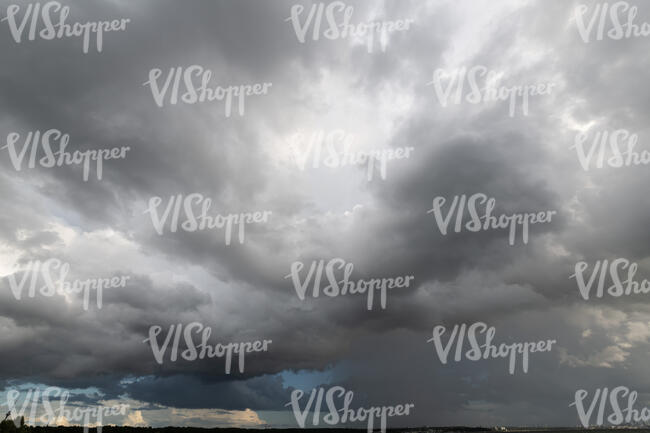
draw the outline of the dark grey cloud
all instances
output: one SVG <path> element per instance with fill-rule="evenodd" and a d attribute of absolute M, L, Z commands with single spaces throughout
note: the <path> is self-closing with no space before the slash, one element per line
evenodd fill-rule
<path fill-rule="evenodd" d="M 582 170 L 572 146 L 577 132 L 622 129 L 640 135 L 638 150 L 648 149 L 647 38 L 582 42 L 572 14 L 579 2 L 498 2 L 490 7 L 472 2 L 354 1 L 354 21 L 414 19 L 411 30 L 391 35 L 386 52 L 368 53 L 363 45 L 345 40 L 298 41 L 287 18 L 295 1 L 197 1 L 183 5 L 170 1 L 69 2 L 72 20 L 130 18 L 126 32 L 106 33 L 102 52 L 82 53 L 79 39 L 13 42 L 6 22 L 1 23 L 0 137 L 54 128 L 71 135 L 70 150 L 131 146 L 125 159 L 105 162 L 103 178 L 84 182 L 79 167 L 14 169 L 6 149 L 0 150 L 0 298 L 0 341 L 7 353 L 0 361 L 0 380 L 77 388 L 96 387 L 108 398 L 128 397 L 152 408 L 282 411 L 291 391 L 280 374 L 284 371 L 337 371 L 331 383 L 343 384 L 368 404 L 414 401 L 418 410 L 402 424 L 575 424 L 575 410 L 568 407 L 575 390 L 627 384 L 647 396 L 648 309 L 643 295 L 583 301 L 571 276 L 575 263 L 624 257 L 639 263 L 638 279 L 650 276 L 646 166 Z M 493 323 L 503 341 L 557 338 L 558 350 L 532 358 L 529 374 L 509 375 L 502 361 L 440 365 L 428 340 L 433 325 L 477 322 Z M 413 147 L 413 158 L 391 162 L 387 178 L 365 182 L 363 168 L 297 170 L 286 141 L 295 131 L 336 130 L 352 132 L 366 148 Z M 150 326 L 195 322 L 212 327 L 214 343 L 272 338 L 271 351 L 249 357 L 243 375 L 224 375 L 221 360 L 157 364 L 145 340 Z M 268 95 L 247 99 L 245 115 L 226 118 L 221 103 L 158 107 L 146 85 L 150 69 L 197 65 L 213 70 L 212 84 L 273 83 Z M 554 82 L 552 95 L 531 98 L 528 115 L 509 116 L 506 102 L 441 106 L 430 83 L 434 69 L 477 65 L 502 72 L 508 85 Z M 433 197 L 480 193 L 496 198 L 498 213 L 557 210 L 552 223 L 532 227 L 528 244 L 509 245 L 506 230 L 440 234 L 430 213 Z M 145 210 L 150 197 L 192 193 L 211 198 L 214 212 L 273 211 L 268 224 L 247 227 L 245 244 L 225 245 L 222 231 L 156 233 Z M 389 293 L 387 309 L 366 310 L 364 295 L 299 300 L 289 278 L 292 262 L 339 258 L 355 264 L 354 279 L 414 275 L 414 287 Z M 72 279 L 130 275 L 127 287 L 104 290 L 104 307 L 84 310 L 80 297 L 13 298 L 8 275 L 18 275 L 30 261 L 57 258 L 70 264 Z M 650 21 L 650 9 L 639 3 L 638 22 Z M 2 17 L 11 2 L 1 2 Z"/>

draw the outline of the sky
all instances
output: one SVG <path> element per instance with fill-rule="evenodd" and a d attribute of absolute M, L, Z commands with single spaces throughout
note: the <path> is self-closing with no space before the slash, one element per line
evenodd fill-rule
<path fill-rule="evenodd" d="M 354 393 L 355 406 L 414 404 L 410 415 L 388 418 L 389 428 L 428 425 L 579 425 L 575 396 L 578 390 L 594 391 L 622 386 L 638 392 L 637 409 L 650 405 L 650 306 L 647 293 L 583 297 L 575 276 L 577 263 L 587 263 L 586 280 L 596 264 L 623 259 L 636 266 L 635 282 L 650 279 L 650 211 L 648 158 L 637 164 L 617 164 L 616 152 L 638 138 L 635 151 L 648 153 L 650 104 L 648 36 L 607 32 L 631 13 L 636 26 L 650 21 L 650 4 L 624 1 L 601 17 L 604 2 L 552 0 L 389 0 L 325 2 L 319 22 L 319 2 L 288 0 L 127 0 L 39 2 L 40 10 L 55 23 L 65 8 L 71 34 L 74 23 L 125 20 L 102 34 L 101 47 L 89 25 L 87 50 L 82 37 L 49 37 L 42 15 L 27 15 L 29 2 L 0 0 L 0 349 L 0 402 L 17 389 L 24 396 L 53 387 L 70 392 L 70 403 L 78 407 L 128 405 L 127 412 L 107 418 L 110 423 L 147 426 L 298 427 L 290 402 L 303 389 L 302 409 L 312 389 L 339 386 Z M 445 344 L 455 325 L 480 323 L 496 327 L 495 344 L 555 340 L 551 350 L 530 354 L 527 373 L 518 365 L 511 375 L 506 358 L 454 361 L 455 346 L 444 364 L 431 340 L 436 326 L 446 326 Z M 228 375 L 223 358 L 156 360 L 150 330 L 160 325 L 155 347 L 161 347 L 171 325 L 196 323 L 211 328 L 210 345 L 270 340 L 266 351 L 247 354 L 242 372 L 235 355 Z M 531 224 L 525 242 L 519 226 L 511 243 L 507 229 L 454 230 L 455 214 L 447 214 L 455 196 L 495 198 L 495 215 L 555 211 L 550 221 Z M 379 290 L 369 308 L 367 294 L 314 297 L 307 275 L 313 263 L 334 261 L 330 267 L 342 279 L 344 264 L 351 264 L 351 281 L 411 276 L 408 287 L 388 289 L 383 305 Z M 97 303 L 97 293 L 28 292 L 36 262 L 49 263 L 52 276 L 66 268 L 66 281 L 115 278 Z M 67 152 L 120 148 L 97 171 L 97 164 L 50 164 L 42 138 L 47 130 L 53 152 L 67 139 Z M 483 87 L 522 89 L 544 83 L 549 90 L 510 101 L 468 97 L 471 82 L 457 88 L 461 67 Z M 345 10 L 350 24 L 392 22 L 395 28 L 373 39 L 342 34 Z M 223 228 L 181 226 L 188 203 L 169 199 L 194 197 L 194 215 L 210 200 L 207 213 Z M 186 78 L 199 88 L 202 70 L 216 100 L 185 102 Z M 243 233 L 237 223 L 228 237 L 222 215 L 250 213 Z M 444 198 L 441 216 L 453 218 L 445 234 L 436 219 L 435 198 Z M 335 162 L 345 146 L 356 155 L 357 165 Z M 178 230 L 172 230 L 175 204 L 180 213 Z M 595 162 L 601 149 L 608 155 L 600 168 Z M 604 147 L 589 147 L 607 132 Z M 28 281 L 17 297 L 19 281 Z M 177 86 L 180 100 L 171 104 Z M 67 416 L 55 422 L 74 424 Z"/>

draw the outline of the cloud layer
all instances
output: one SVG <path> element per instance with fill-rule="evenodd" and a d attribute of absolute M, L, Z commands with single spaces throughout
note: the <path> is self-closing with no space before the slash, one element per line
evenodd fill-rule
<path fill-rule="evenodd" d="M 97 390 L 103 400 L 128 399 L 134 408 L 123 423 L 157 425 L 296 426 L 285 406 L 296 383 L 286 382 L 286 371 L 300 372 L 306 384 L 310 375 L 331 370 L 330 385 L 342 384 L 367 404 L 415 403 L 413 416 L 397 418 L 402 425 L 574 425 L 579 421 L 571 404 L 576 390 L 625 385 L 637 390 L 643 403 L 650 397 L 647 362 L 650 312 L 645 295 L 583 299 L 572 276 L 576 263 L 625 258 L 638 264 L 638 281 L 650 276 L 650 201 L 644 192 L 650 180 L 647 165 L 582 169 L 574 144 L 576 135 L 623 129 L 639 136 L 638 151 L 648 148 L 647 37 L 583 41 L 577 28 L 575 1 L 352 1 L 352 22 L 413 19 L 410 29 L 393 33 L 370 53 L 363 40 L 348 38 L 299 41 L 289 20 L 294 1 L 195 1 L 180 8 L 177 1 L 68 2 L 71 22 L 130 18 L 125 31 L 105 33 L 102 51 L 83 53 L 80 38 L 13 40 L 8 20 L 1 22 L 0 117 L 3 144 L 11 133 L 20 134 L 19 150 L 30 131 L 56 129 L 70 136 L 69 151 L 130 146 L 126 158 L 105 161 L 101 180 L 91 176 L 85 183 L 81 166 L 14 168 L 8 147 L 0 150 L 0 348 L 0 380 L 8 387 L 35 384 Z M 518 342 L 556 339 L 558 349 L 531 357 L 529 373 L 510 375 L 503 360 L 441 364 L 429 340 L 433 326 L 479 322 L 496 327 L 497 341 Z M 225 374 L 222 359 L 156 363 L 147 339 L 150 327 L 193 322 L 212 327 L 211 344 L 272 339 L 269 352 L 247 355 L 245 373 Z M 441 233 L 430 210 L 433 198 L 478 194 L 496 198 L 496 213 L 558 212 L 549 224 L 531 225 L 528 243 L 509 245 L 507 230 Z M 221 101 L 157 106 L 147 83 L 151 69 L 168 70 L 197 64 L 212 71 L 212 87 L 272 82 L 267 95 L 246 97 L 245 113 L 226 116 Z M 299 298 L 289 276 L 293 262 L 304 262 L 303 279 L 312 261 L 335 258 L 354 264 L 354 280 L 414 275 L 409 288 L 389 290 L 386 309 L 366 309 L 366 295 Z M 552 82 L 551 94 L 530 97 L 528 115 L 517 109 L 512 117 L 507 102 L 441 104 L 431 83 L 435 70 L 478 66 L 497 72 L 507 87 Z M 211 215 L 270 210 L 269 223 L 246 225 L 245 241 L 226 244 L 221 230 L 156 232 L 148 209 L 151 197 L 162 197 L 161 214 L 170 197 L 196 193 L 212 200 Z M 11 283 L 33 262 L 52 258 L 70 264 L 70 280 L 130 275 L 127 286 L 103 290 L 103 308 L 84 308 L 82 294 L 15 298 Z M 411 157 L 388 161 L 386 174 L 368 181 L 366 166 L 314 167 L 310 158 L 302 171 L 295 160 L 318 132 L 345 131 L 357 152 L 412 147 Z M 650 21 L 650 9 L 639 3 L 636 22 Z M 3 19 L 11 3 L 2 1 Z M 296 133 L 306 137 L 294 148 Z M 590 12 L 600 3 L 587 2 Z"/>

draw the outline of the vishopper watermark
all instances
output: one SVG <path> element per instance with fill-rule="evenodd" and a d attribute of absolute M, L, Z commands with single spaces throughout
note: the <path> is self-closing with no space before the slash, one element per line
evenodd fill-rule
<path fill-rule="evenodd" d="M 350 23 L 355 9 L 341 1 L 335 1 L 330 3 L 313 3 L 310 7 L 308 12 L 303 16 L 306 8 L 301 4 L 296 4 L 291 7 L 290 16 L 285 21 L 291 21 L 297 38 L 300 43 L 306 43 L 307 33 L 311 26 L 311 39 L 315 41 L 319 40 L 321 36 L 329 40 L 352 38 L 365 40 L 368 53 L 372 53 L 378 38 L 382 53 L 386 51 L 389 33 L 407 31 L 414 22 L 413 18 L 391 21 L 383 21 L 361 22 L 355 25 Z"/>
<path fill-rule="evenodd" d="M 159 79 L 163 75 L 163 71 L 158 68 L 151 69 L 149 73 L 149 80 L 142 85 L 150 87 L 154 100 L 159 107 L 164 107 L 166 103 L 174 106 L 179 103 L 190 104 L 218 101 L 223 101 L 224 105 L 225 116 L 230 117 L 233 110 L 233 105 L 236 105 L 239 115 L 244 116 L 246 97 L 266 95 L 273 83 L 259 83 L 210 87 L 210 82 L 212 75 L 212 71 L 199 65 L 192 65 L 188 67 L 171 67 L 163 81 L 159 83 Z"/>
<path fill-rule="evenodd" d="M 492 344 L 496 331 L 495 327 L 488 327 L 484 322 L 477 322 L 468 326 L 467 324 L 455 325 L 448 340 L 447 344 L 443 346 L 442 337 L 446 332 L 446 326 L 438 325 L 433 328 L 433 337 L 426 342 L 433 342 L 437 354 L 442 364 L 447 364 L 449 353 L 455 341 L 456 348 L 454 358 L 455 363 L 461 361 L 466 339 L 470 347 L 464 354 L 465 358 L 471 361 L 504 358 L 509 358 L 509 372 L 512 376 L 515 372 L 518 354 L 521 359 L 521 366 L 523 373 L 527 373 L 529 364 L 529 354 L 539 352 L 549 352 L 556 340 L 542 340 L 535 342 L 513 343 L 509 344 L 503 343 L 498 346 Z M 483 344 L 480 344 L 478 334 L 486 333 Z"/>
<path fill-rule="evenodd" d="M 610 4 L 606 2 L 602 3 L 596 3 L 594 8 L 590 12 L 590 7 L 584 3 L 575 8 L 574 16 L 578 32 L 584 43 L 590 42 L 595 36 L 595 40 L 602 41 L 605 37 L 614 40 L 628 39 L 634 37 L 647 37 L 650 33 L 650 24 L 646 22 L 640 24 L 635 24 L 635 20 L 638 13 L 638 6 L 631 6 L 627 1 L 620 1 Z"/>
<path fill-rule="evenodd" d="M 83 53 L 88 53 L 93 39 L 97 52 L 101 52 L 103 48 L 104 32 L 125 31 L 130 18 L 115 19 L 111 21 L 95 21 L 67 23 L 71 8 L 56 1 L 50 1 L 43 4 L 39 3 L 30 3 L 24 6 L 24 11 L 20 19 L 21 5 L 13 4 L 7 7 L 6 17 L 0 19 L 8 23 L 13 38 L 16 43 L 22 42 L 29 22 L 29 28 L 26 39 L 32 41 L 38 38 L 46 40 L 83 37 Z"/>
<path fill-rule="evenodd" d="M 354 397 L 354 393 L 341 386 L 333 386 L 326 390 L 322 387 L 312 389 L 310 396 L 303 409 L 300 408 L 300 401 L 305 393 L 301 390 L 293 390 L 291 394 L 291 401 L 284 406 L 291 406 L 295 418 L 300 428 L 305 428 L 311 410 L 313 412 L 312 425 L 317 427 L 320 423 L 320 416 L 324 402 L 329 413 L 322 417 L 325 424 L 332 425 L 361 422 L 367 422 L 367 432 L 372 433 L 375 427 L 375 418 L 379 421 L 380 432 L 386 432 L 388 418 L 398 416 L 408 416 L 415 405 L 412 403 L 400 404 L 393 406 L 373 406 L 368 408 L 360 407 L 356 409 L 351 408 Z"/>
<path fill-rule="evenodd" d="M 312 297 L 319 298 L 321 291 L 321 286 L 324 272 L 328 284 L 322 288 L 322 295 L 332 297 L 360 294 L 367 294 L 367 309 L 372 310 L 375 300 L 375 291 L 379 291 L 381 309 L 386 309 L 388 289 L 396 289 L 408 288 L 415 277 L 411 275 L 401 276 L 393 278 L 374 278 L 367 280 L 362 279 L 354 280 L 350 279 L 355 266 L 341 258 L 334 258 L 325 263 L 325 260 L 314 260 L 311 264 L 308 272 L 302 282 L 299 275 L 305 266 L 303 262 L 298 261 L 291 264 L 291 273 L 284 278 L 291 278 L 297 294 L 300 300 L 304 300 L 310 283 L 312 284 Z"/>
<path fill-rule="evenodd" d="M 183 324 L 171 325 L 161 346 L 158 342 L 158 336 L 162 331 L 162 327 L 158 325 L 151 326 L 149 330 L 149 337 L 145 339 L 143 343 L 149 342 L 155 359 L 158 364 L 162 365 L 171 340 L 173 340 L 170 350 L 169 360 L 174 363 L 178 358 L 181 335 L 184 341 L 186 349 L 180 352 L 180 357 L 187 361 L 194 361 L 198 359 L 213 358 L 225 358 L 225 373 L 230 375 L 233 354 L 237 354 L 239 372 L 244 374 L 245 362 L 245 353 L 258 352 L 267 352 L 272 340 L 258 340 L 251 342 L 229 343 L 225 344 L 219 343 L 213 346 L 208 343 L 212 330 L 209 326 L 205 326 L 198 322 L 192 322 L 183 328 Z M 194 343 L 193 333 L 200 334 L 201 341 L 198 345 Z"/>
<path fill-rule="evenodd" d="M 26 414 L 29 408 L 29 415 L 26 419 L 27 424 L 33 426 L 38 422 L 47 425 L 54 424 L 57 420 L 64 419 L 71 424 L 84 426 L 84 433 L 87 433 L 90 426 L 96 425 L 98 433 L 102 432 L 103 417 L 110 416 L 125 415 L 129 405 L 125 404 L 106 406 L 82 407 L 78 406 L 66 408 L 66 404 L 70 398 L 70 392 L 58 387 L 48 387 L 44 389 L 29 389 L 26 393 L 21 405 L 19 402 L 21 394 L 18 390 L 12 389 L 7 392 L 7 406 L 14 418 L 14 423 L 18 426 L 18 419 Z M 44 413 L 37 417 L 41 405 Z M 54 399 L 58 399 L 58 406 L 53 407 Z"/>
<path fill-rule="evenodd" d="M 634 280 L 639 264 L 631 262 L 627 259 L 623 258 L 618 258 L 609 262 L 608 260 L 596 261 L 590 275 L 586 281 L 585 274 L 589 266 L 588 262 L 581 261 L 575 264 L 575 273 L 569 277 L 575 279 L 582 298 L 588 300 L 596 279 L 598 279 L 596 286 L 595 297 L 602 298 L 606 293 L 613 297 L 628 296 L 634 294 L 646 294 L 650 293 L 650 282 L 647 278 L 640 281 Z M 605 289 L 608 273 L 612 283 Z M 621 275 L 625 269 L 627 270 L 626 275 Z"/>
<path fill-rule="evenodd" d="M 438 196 L 433 199 L 433 207 L 426 213 L 433 213 L 438 227 L 442 235 L 446 235 L 452 218 L 456 212 L 455 224 L 453 230 L 457 233 L 464 229 L 473 232 L 500 229 L 509 229 L 509 245 L 514 245 L 518 227 L 521 226 L 521 236 L 524 244 L 528 244 L 529 224 L 550 223 L 553 215 L 558 212 L 553 210 L 531 213 L 524 213 L 502 214 L 498 216 L 492 215 L 496 205 L 496 200 L 482 193 L 476 193 L 468 197 L 464 194 L 460 196 L 455 195 L 446 216 L 443 213 L 443 207 L 447 201 L 446 197 Z M 469 214 L 470 221 L 463 224 L 466 208 Z M 478 208 L 482 207 L 482 216 Z"/>
<path fill-rule="evenodd" d="M 627 129 L 619 129 L 614 131 L 598 131 L 594 132 L 590 145 L 586 145 L 589 138 L 589 133 L 578 133 L 575 138 L 574 143 L 570 148 L 576 150 L 578 159 L 583 170 L 588 171 L 591 167 L 600 168 L 607 166 L 614 168 L 620 168 L 625 166 L 642 165 L 650 164 L 650 151 L 644 149 L 640 153 L 634 150 L 638 142 L 638 135 L 630 133 Z"/>
<path fill-rule="evenodd" d="M 66 151 L 70 141 L 70 136 L 57 129 L 49 129 L 42 133 L 40 130 L 27 132 L 21 147 L 19 147 L 20 134 L 15 132 L 8 134 L 6 144 L 0 149 L 7 149 L 12 165 L 16 171 L 21 171 L 26 161 L 26 168 L 33 169 L 38 166 L 48 168 L 77 165 L 83 165 L 83 181 L 89 181 L 91 165 L 94 165 L 97 179 L 102 180 L 104 160 L 121 159 L 126 158 L 126 153 L 130 150 L 129 146 L 100 149 Z M 27 155 L 29 149 L 29 159 L 25 159 Z"/>
<path fill-rule="evenodd" d="M 83 292 L 83 310 L 89 310 L 90 304 L 91 291 L 96 291 L 96 305 L 98 309 L 102 309 L 103 289 L 125 287 L 131 276 L 116 276 L 109 278 L 92 278 L 83 280 L 77 279 L 71 281 L 67 279 L 70 268 L 69 264 L 55 258 L 51 258 L 41 262 L 40 260 L 30 261 L 22 272 L 22 277 L 17 278 L 18 271 L 7 276 L 13 295 L 17 300 L 21 300 L 24 290 L 28 287 L 26 294 L 29 298 L 34 298 L 38 292 L 41 296 L 50 297 L 56 294 L 63 296 L 73 295 Z"/>
<path fill-rule="evenodd" d="M 304 171 L 308 160 L 311 156 L 311 168 L 318 168 L 322 165 L 328 168 L 338 168 L 348 166 L 366 166 L 366 176 L 368 181 L 372 181 L 377 170 L 382 180 L 386 180 L 388 161 L 408 159 L 414 147 L 402 147 L 365 150 L 351 150 L 357 147 L 354 135 L 347 133 L 343 130 L 339 129 L 328 132 L 321 130 L 315 131 L 308 135 L 303 132 L 297 132 L 290 137 L 289 142 L 296 164 L 300 170 Z"/>
<path fill-rule="evenodd" d="M 584 402 L 589 393 L 587 390 L 579 390 L 575 392 L 574 402 L 568 406 L 575 406 L 579 418 L 584 428 L 591 426 L 592 415 L 598 403 L 598 411 L 596 415 L 595 425 L 600 426 L 604 425 L 606 412 L 609 414 L 606 419 L 609 424 L 617 426 L 624 423 L 628 425 L 633 423 L 637 424 L 650 422 L 650 408 L 644 407 L 639 410 L 634 407 L 638 398 L 638 391 L 631 391 L 627 386 L 619 386 L 609 390 L 608 388 L 596 389 L 588 408 L 585 408 Z M 609 403 L 610 411 L 605 412 Z"/>
<path fill-rule="evenodd" d="M 526 85 L 517 85 L 511 86 L 499 85 L 502 74 L 489 70 L 484 66 L 479 65 L 469 68 L 465 67 L 457 68 L 452 70 L 436 69 L 433 73 L 432 81 L 428 82 L 427 85 L 433 85 L 438 102 L 445 108 L 450 102 L 457 105 L 464 101 L 473 104 L 477 104 L 501 101 L 509 101 L 509 116 L 514 118 L 519 101 L 523 115 L 527 116 L 529 112 L 529 100 L 531 96 L 549 95 L 556 83 L 549 82 Z M 465 93 L 465 82 L 470 89 Z M 453 97 L 451 96 L 455 85 L 455 91 Z M 442 82 L 446 80 L 446 86 Z"/>
<path fill-rule="evenodd" d="M 261 223 L 267 223 L 272 211 L 259 211 L 234 214 L 217 214 L 213 216 L 208 215 L 213 201 L 199 193 L 192 193 L 185 197 L 181 194 L 170 197 L 161 217 L 158 212 L 158 208 L 162 203 L 162 198 L 157 196 L 150 198 L 148 207 L 143 213 L 150 213 L 153 226 L 159 235 L 163 235 L 165 226 L 169 219 L 169 232 L 174 233 L 180 230 L 187 232 L 203 231 L 209 229 L 225 229 L 225 244 L 230 245 L 232 240 L 233 228 L 238 225 L 237 230 L 239 243 L 243 244 L 245 240 L 245 232 L 246 224 Z M 180 222 L 181 214 L 185 215 L 185 220 Z M 196 213 L 196 207 L 200 205 L 200 210 Z"/>

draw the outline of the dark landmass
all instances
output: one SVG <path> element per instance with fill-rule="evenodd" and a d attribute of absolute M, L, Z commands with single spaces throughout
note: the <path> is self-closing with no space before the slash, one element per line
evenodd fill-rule
<path fill-rule="evenodd" d="M 650 433 L 650 427 L 595 427 L 589 428 L 567 427 L 496 427 L 492 428 L 451 426 L 449 427 L 427 427 L 396 429 L 387 429 L 387 432 L 396 433 L 466 433 L 499 432 L 533 433 L 537 432 L 546 433 L 558 432 L 565 433 L 623 433 L 627 432 L 640 433 Z M 366 429 L 360 428 L 356 429 L 334 428 L 302 429 L 298 428 L 286 429 L 263 428 L 259 429 L 219 428 L 175 427 L 165 427 L 159 428 L 151 427 L 103 426 L 101 432 L 106 433 L 260 433 L 261 430 L 273 432 L 308 433 L 323 433 L 324 429 L 328 433 L 367 433 Z M 77 426 L 66 427 L 62 426 L 33 427 L 25 426 L 21 432 L 28 433 L 83 433 L 83 427 Z M 97 428 L 89 428 L 88 433 L 97 433 Z M 15 433 L 21 433 L 20 429 Z"/>

